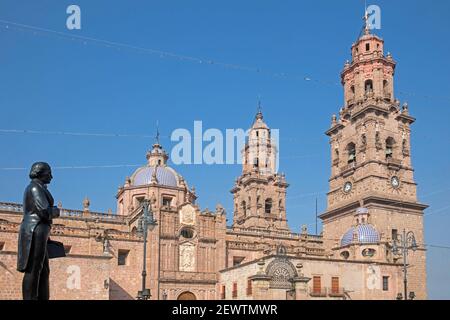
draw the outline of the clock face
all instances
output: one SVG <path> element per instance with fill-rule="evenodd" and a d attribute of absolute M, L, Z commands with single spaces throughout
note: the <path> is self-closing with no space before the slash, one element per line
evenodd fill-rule
<path fill-rule="evenodd" d="M 348 182 L 345 183 L 343 189 L 343 190 L 345 193 L 349 193 L 351 191 L 352 187 L 352 183 L 348 181 Z"/>
<path fill-rule="evenodd" d="M 397 176 L 393 176 L 391 179 L 391 184 L 393 188 L 398 188 L 400 183 L 399 178 Z"/>

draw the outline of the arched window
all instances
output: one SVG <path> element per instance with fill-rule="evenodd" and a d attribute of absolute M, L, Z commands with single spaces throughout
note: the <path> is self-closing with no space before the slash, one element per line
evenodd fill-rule
<path fill-rule="evenodd" d="M 351 163 L 356 162 L 356 148 L 354 143 L 349 143 L 347 146 L 348 159 L 348 163 Z"/>
<path fill-rule="evenodd" d="M 373 92 L 373 84 L 372 80 L 366 80 L 365 83 L 365 92 L 366 94 L 369 93 Z"/>
<path fill-rule="evenodd" d="M 194 236 L 194 230 L 188 227 L 184 227 L 186 228 L 181 229 L 180 234 L 183 238 L 188 239 L 192 239 Z"/>
<path fill-rule="evenodd" d="M 361 137 L 361 142 L 360 149 L 361 151 L 365 151 L 367 144 L 367 139 L 366 134 L 362 134 Z"/>
<path fill-rule="evenodd" d="M 384 80 L 383 83 L 383 93 L 385 97 L 390 98 L 389 86 L 389 82 L 386 80 Z"/>
<path fill-rule="evenodd" d="M 245 200 L 241 202 L 241 206 L 243 214 L 246 215 L 246 208 L 247 208 Z"/>
<path fill-rule="evenodd" d="M 266 214 L 270 214 L 272 209 L 272 200 L 273 199 L 269 198 L 267 200 L 266 198 L 265 205 L 265 212 Z"/>
<path fill-rule="evenodd" d="M 385 152 L 386 156 L 386 159 L 394 157 L 393 156 L 393 148 L 394 150 L 395 141 L 392 137 L 388 137 L 386 140 L 386 148 Z"/>
<path fill-rule="evenodd" d="M 349 99 L 348 104 L 351 104 L 353 99 L 355 98 L 355 88 L 353 84 L 351 87 L 350 85 Z"/>

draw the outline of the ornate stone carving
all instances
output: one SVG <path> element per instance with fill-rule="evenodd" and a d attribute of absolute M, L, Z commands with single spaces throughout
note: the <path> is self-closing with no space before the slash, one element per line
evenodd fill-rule
<path fill-rule="evenodd" d="M 190 225 L 194 225 L 195 223 L 195 209 L 192 205 L 188 204 L 184 206 L 183 206 L 180 211 L 180 222 L 181 224 Z"/>
<path fill-rule="evenodd" d="M 185 243 L 181 245 L 180 246 L 179 252 L 180 256 L 179 263 L 179 267 L 180 271 L 184 271 L 191 272 L 195 271 L 195 245 L 191 243 Z"/>
<path fill-rule="evenodd" d="M 266 274 L 272 278 L 270 284 L 270 288 L 288 289 L 292 289 L 292 285 L 291 280 L 298 276 L 295 266 L 287 259 L 283 258 L 278 258 L 269 263 L 266 269 Z"/>

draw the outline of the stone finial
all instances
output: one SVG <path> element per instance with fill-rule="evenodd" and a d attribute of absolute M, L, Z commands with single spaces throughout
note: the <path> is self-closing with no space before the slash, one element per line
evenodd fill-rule
<path fill-rule="evenodd" d="M 85 211 L 89 211 L 90 201 L 88 197 L 86 196 L 83 201 L 83 210 Z"/>
<path fill-rule="evenodd" d="M 112 210 L 110 207 L 107 212 L 108 215 L 112 215 Z"/>
<path fill-rule="evenodd" d="M 332 117 L 332 126 L 335 126 L 337 122 L 337 118 L 336 114 L 333 114 Z"/>
<path fill-rule="evenodd" d="M 125 180 L 125 187 L 129 187 L 131 184 L 131 179 L 128 175 Z"/>
<path fill-rule="evenodd" d="M 299 277 L 303 277 L 303 271 L 302 273 L 303 265 L 302 263 L 297 263 L 296 267 L 297 271 Z"/>
<path fill-rule="evenodd" d="M 405 102 L 402 107 L 402 113 L 407 114 L 408 114 L 408 104 L 409 103 Z"/>
<path fill-rule="evenodd" d="M 259 270 L 258 269 L 258 274 L 265 274 L 264 269 L 265 263 L 264 259 L 261 260 L 257 262 L 257 263 Z"/>
<path fill-rule="evenodd" d="M 221 204 L 217 204 L 216 207 L 216 214 L 220 215 L 224 215 L 225 214 L 225 210 Z"/>
<path fill-rule="evenodd" d="M 61 209 L 62 209 L 62 203 L 60 200 L 57 205 L 58 208 Z"/>
<path fill-rule="evenodd" d="M 307 230 L 307 225 L 302 225 L 301 230 L 301 234 L 303 235 L 307 235 L 308 231 Z"/>
<path fill-rule="evenodd" d="M 186 188 L 186 183 L 183 177 L 180 176 L 179 179 L 180 186 L 183 188 Z"/>

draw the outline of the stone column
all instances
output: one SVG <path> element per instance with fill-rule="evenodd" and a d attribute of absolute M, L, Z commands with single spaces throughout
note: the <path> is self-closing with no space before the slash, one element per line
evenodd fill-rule
<path fill-rule="evenodd" d="M 296 277 L 292 279 L 292 280 L 294 287 L 296 298 L 294 299 L 299 300 L 309 300 L 308 287 L 308 283 L 311 279 L 311 278 L 300 276 L 301 277 Z"/>

